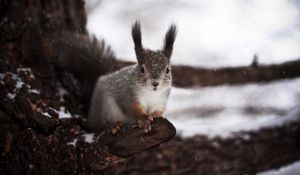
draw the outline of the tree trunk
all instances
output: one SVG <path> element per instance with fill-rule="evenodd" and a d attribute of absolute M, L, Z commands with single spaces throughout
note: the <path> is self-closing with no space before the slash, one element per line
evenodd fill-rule
<path fill-rule="evenodd" d="M 172 124 L 165 119 L 156 119 L 152 124 L 152 129 L 150 133 L 144 133 L 143 129 L 125 125 L 115 136 L 111 134 L 109 127 L 100 134 L 86 133 L 84 126 L 84 119 L 85 113 L 82 107 L 83 88 L 78 90 L 79 87 L 83 87 L 86 82 L 90 83 L 89 90 L 94 79 L 90 79 L 87 73 L 92 73 L 94 77 L 109 71 L 104 68 L 111 66 L 102 60 L 113 59 L 113 55 L 104 47 L 104 43 L 99 43 L 95 40 L 89 38 L 85 29 L 86 17 L 83 0 L 53 0 L 49 1 L 39 0 L 32 1 L 28 0 L 20 1 L 2 0 L 0 8 L 0 111 L 0 174 L 90 174 L 104 172 L 106 168 L 127 157 L 166 141 L 173 137 L 176 132 Z M 86 62 L 87 66 L 80 70 L 81 76 L 76 77 L 63 71 L 64 66 L 68 65 L 70 69 L 74 66 L 82 63 L 83 58 L 76 64 L 76 58 L 81 56 L 94 57 L 102 61 L 93 67 L 93 61 Z M 96 72 L 86 70 L 92 67 Z M 68 85 L 66 91 L 62 85 Z M 88 81 L 75 81 L 77 80 L 90 80 Z M 69 62 L 72 57 L 73 62 Z M 80 94 L 76 94 L 79 90 Z"/>

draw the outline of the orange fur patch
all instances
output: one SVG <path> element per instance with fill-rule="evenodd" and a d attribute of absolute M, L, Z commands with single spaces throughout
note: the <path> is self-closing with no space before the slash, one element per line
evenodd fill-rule
<path fill-rule="evenodd" d="M 134 104 L 133 102 L 131 106 L 133 110 L 139 114 L 145 115 L 146 114 L 144 108 L 140 103 L 136 102 L 134 102 Z"/>

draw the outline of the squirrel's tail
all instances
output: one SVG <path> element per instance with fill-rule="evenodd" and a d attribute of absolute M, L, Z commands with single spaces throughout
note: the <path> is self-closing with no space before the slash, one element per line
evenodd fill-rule
<path fill-rule="evenodd" d="M 104 41 L 98 41 L 95 37 L 77 33 L 71 33 L 65 32 L 63 33 L 57 34 L 51 37 L 49 37 L 48 41 L 52 46 L 55 50 L 57 54 L 53 62 L 54 62 L 56 68 L 60 69 L 61 75 L 61 80 L 64 86 L 69 86 L 65 88 L 74 93 L 81 99 L 84 104 L 89 104 L 90 99 L 92 95 L 93 89 L 98 77 L 107 73 L 113 70 L 115 59 L 114 53 L 112 51 L 109 46 L 106 45 Z"/>

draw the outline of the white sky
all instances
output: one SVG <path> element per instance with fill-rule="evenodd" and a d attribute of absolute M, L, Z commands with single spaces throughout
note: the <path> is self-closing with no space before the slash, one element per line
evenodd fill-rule
<path fill-rule="evenodd" d="M 160 49 L 164 35 L 170 23 L 173 22 L 177 24 L 179 32 L 178 37 L 176 41 L 172 60 L 175 64 L 179 63 L 183 64 L 209 66 L 210 67 L 246 65 L 250 63 L 255 53 L 259 55 L 260 62 L 268 63 L 273 62 L 280 62 L 297 58 L 300 56 L 300 20 L 299 9 L 295 5 L 297 1 L 285 0 L 249 0 L 245 1 L 239 0 L 188 0 L 190 1 L 182 0 L 116 0 L 112 1 L 106 0 L 102 0 L 101 5 L 89 13 L 88 23 L 87 27 L 90 32 L 95 34 L 110 44 L 118 57 L 134 60 L 135 58 L 132 40 L 130 35 L 131 25 L 136 19 L 140 20 L 142 24 L 143 40 L 144 46 L 153 49 Z"/>

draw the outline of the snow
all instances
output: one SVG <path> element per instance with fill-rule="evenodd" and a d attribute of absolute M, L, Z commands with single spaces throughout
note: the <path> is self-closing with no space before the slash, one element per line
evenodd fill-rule
<path fill-rule="evenodd" d="M 199 134 L 203 134 L 212 137 L 218 136 L 227 137 L 232 136 L 235 132 L 244 131 L 253 131 L 258 130 L 261 128 L 279 126 L 300 119 L 300 99 L 296 94 L 300 94 L 300 79 L 295 79 L 262 84 L 252 84 L 240 86 L 218 86 L 213 88 L 185 89 L 173 88 L 171 92 L 165 116 L 173 123 L 181 135 L 187 137 Z"/>
<path fill-rule="evenodd" d="M 19 78 L 18 78 L 16 83 L 15 88 L 20 89 L 24 84 L 24 82 Z"/>
<path fill-rule="evenodd" d="M 7 96 L 8 98 L 13 99 L 16 97 L 16 93 L 8 93 Z"/>
<path fill-rule="evenodd" d="M 35 79 L 35 77 L 32 72 L 31 68 L 18 68 L 17 71 L 18 72 L 22 71 L 25 72 L 26 76 L 27 75 L 29 74 L 31 78 Z"/>
<path fill-rule="evenodd" d="M 43 115 L 49 118 L 51 118 L 51 115 L 47 112 L 42 112 Z"/>
<path fill-rule="evenodd" d="M 72 146 L 76 147 L 76 144 L 78 140 L 77 139 L 76 137 L 73 141 L 67 143 L 67 145 L 74 145 Z"/>
<path fill-rule="evenodd" d="M 92 143 L 94 140 L 94 134 L 92 133 L 87 133 L 82 135 L 84 138 L 85 142 L 90 143 Z"/>
<path fill-rule="evenodd" d="M 28 92 L 31 93 L 40 94 L 40 91 L 36 89 L 29 89 Z"/>
<path fill-rule="evenodd" d="M 57 87 L 57 93 L 60 98 L 60 101 L 63 102 L 65 101 L 64 96 L 64 95 L 68 94 L 68 91 L 64 88 L 63 87 L 60 82 L 59 84 L 58 82 Z M 71 114 L 68 110 L 67 111 L 65 106 L 61 106 L 58 112 L 57 110 L 58 115 L 59 113 L 59 117 L 60 119 L 67 118 L 71 118 L 72 116 Z"/>
<path fill-rule="evenodd" d="M 83 137 L 83 138 L 86 143 L 92 143 L 94 140 L 94 134 L 92 133 L 84 133 L 86 134 L 79 135 L 77 138 L 73 139 L 73 141 L 67 143 L 67 145 L 74 145 L 72 146 L 76 147 L 76 143 L 78 142 L 78 137 Z"/>
<path fill-rule="evenodd" d="M 178 36 L 175 42 L 173 55 L 171 60 L 173 64 L 184 64 L 194 66 L 201 66 L 213 68 L 228 66 L 235 66 L 248 65 L 252 62 L 253 56 L 257 54 L 259 63 L 279 63 L 298 58 L 300 54 L 300 12 L 300 3 L 296 0 L 251 0 L 247 1 L 231 0 L 218 1 L 194 0 L 187 1 L 181 0 L 161 0 L 153 1 L 147 0 L 143 1 L 135 0 L 126 1 L 118 0 L 113 1 L 102 0 L 98 7 L 90 8 L 95 1 L 88 6 L 88 30 L 111 45 L 119 58 L 135 61 L 134 47 L 131 37 L 131 26 L 135 20 L 141 20 L 143 43 L 146 48 L 160 49 L 163 43 L 163 38 L 169 25 L 174 22 L 178 28 Z M 185 89 L 173 88 L 171 92 L 165 115 L 175 126 L 181 135 L 186 137 L 201 134 L 211 137 L 219 136 L 228 137 L 239 131 L 255 131 L 263 128 L 283 125 L 295 120 L 299 120 L 300 92 L 300 78 L 296 79 L 286 80 L 263 84 L 253 84 L 234 86 L 222 86 L 192 89 Z"/>
<path fill-rule="evenodd" d="M 11 77 L 15 82 L 15 86 L 13 90 L 13 92 L 9 92 L 6 96 L 12 100 L 14 99 L 19 91 L 23 86 L 24 85 L 28 88 L 28 92 L 31 93 L 35 93 L 39 94 L 39 91 L 35 89 L 29 89 L 32 87 L 28 84 L 26 84 L 22 81 L 21 77 L 17 76 L 19 75 L 14 73 L 8 72 L 4 73 L 0 73 L 0 83 L 3 84 L 4 84 L 4 82 L 3 80 L 6 74 L 11 76 Z M 25 74 L 30 76 L 30 77 L 34 79 L 35 78 L 30 68 L 18 68 L 17 71 L 19 73 L 21 71 L 25 72 Z"/>
<path fill-rule="evenodd" d="M 270 170 L 259 173 L 256 175 L 296 175 L 300 173 L 300 161 L 297 161 L 289 165 L 282 167 L 278 169 Z"/>
<path fill-rule="evenodd" d="M 59 115 L 60 120 L 61 119 L 66 118 L 71 118 L 72 117 L 70 112 L 67 110 L 65 106 L 61 106 L 59 111 L 57 111 Z"/>
<path fill-rule="evenodd" d="M 25 85 L 21 78 L 16 74 L 12 73 L 11 74 L 10 72 L 6 74 L 10 74 L 13 80 L 15 80 L 15 86 L 12 93 L 10 91 L 7 95 L 7 97 L 11 99 L 12 100 L 15 98 L 19 90 L 20 89 L 24 86 L 22 85 Z"/>

